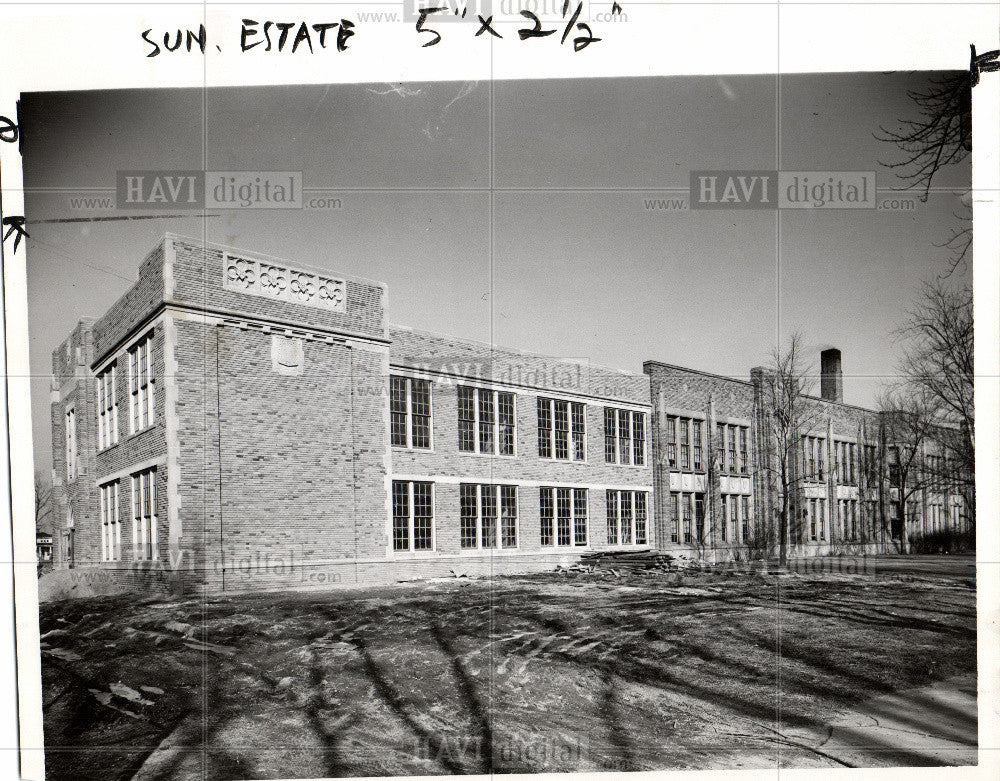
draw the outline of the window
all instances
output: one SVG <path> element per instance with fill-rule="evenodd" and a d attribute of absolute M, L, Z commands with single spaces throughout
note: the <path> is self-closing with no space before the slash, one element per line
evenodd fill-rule
<path fill-rule="evenodd" d="M 669 497 L 670 529 L 670 541 L 676 544 L 679 540 L 679 512 L 680 494 L 676 493 L 671 493 Z"/>
<path fill-rule="evenodd" d="M 727 470 L 731 473 L 737 473 L 737 461 L 736 427 L 729 426 L 727 434 L 728 449 Z"/>
<path fill-rule="evenodd" d="M 856 482 L 856 474 L 855 467 L 857 455 L 857 447 L 855 443 L 850 443 L 849 446 L 848 460 L 849 470 L 849 483 L 853 486 Z"/>
<path fill-rule="evenodd" d="M 390 422 L 391 442 L 392 446 L 426 449 L 431 448 L 431 393 L 429 380 L 396 376 L 390 376 Z"/>
<path fill-rule="evenodd" d="M 866 444 L 863 448 L 865 463 L 865 472 L 869 487 L 873 487 L 877 485 L 879 472 L 876 445 Z"/>
<path fill-rule="evenodd" d="M 691 544 L 691 539 L 693 507 L 693 496 L 690 494 L 682 494 L 681 497 L 683 513 L 683 541 L 687 544 Z"/>
<path fill-rule="evenodd" d="M 587 545 L 587 489 L 580 489 L 541 487 L 540 492 L 540 506 L 541 526 L 540 541 L 542 546 L 582 547 Z"/>
<path fill-rule="evenodd" d="M 677 460 L 677 419 L 672 417 L 667 419 L 667 450 L 668 466 L 671 468 L 676 468 L 678 463 Z"/>
<path fill-rule="evenodd" d="M 498 548 L 512 548 L 517 546 L 517 497 L 516 486 L 508 485 L 460 484 L 460 547 L 465 549 Z"/>
<path fill-rule="evenodd" d="M 691 467 L 690 452 L 690 431 L 689 427 L 690 421 L 681 417 L 678 421 L 678 426 L 680 430 L 681 453 L 680 466 L 682 470 L 689 470 Z"/>
<path fill-rule="evenodd" d="M 433 498 L 432 483 L 426 482 L 393 481 L 392 487 L 393 505 L 393 551 L 413 551 L 432 550 L 434 546 L 433 537 Z"/>
<path fill-rule="evenodd" d="M 750 539 L 750 511 L 749 496 L 741 496 L 742 514 L 742 537 L 745 543 Z"/>
<path fill-rule="evenodd" d="M 821 498 L 818 500 L 817 511 L 818 535 L 820 540 L 826 540 L 826 499 Z"/>
<path fill-rule="evenodd" d="M 585 404 L 539 397 L 537 403 L 539 456 L 543 458 L 554 458 L 558 460 L 584 461 L 586 457 L 585 436 Z"/>
<path fill-rule="evenodd" d="M 605 460 L 609 463 L 644 465 L 645 461 L 645 413 L 621 409 L 605 408 L 604 416 L 605 426 Z"/>
<path fill-rule="evenodd" d="M 75 480 L 78 472 L 77 457 L 77 439 L 75 409 L 70 407 L 66 412 L 65 430 L 66 462 L 67 476 L 68 480 Z"/>
<path fill-rule="evenodd" d="M 119 512 L 118 495 L 119 481 L 114 481 L 100 487 L 101 550 L 101 561 L 119 561 L 121 556 L 121 529 Z"/>
<path fill-rule="evenodd" d="M 645 492 L 636 491 L 608 489 L 606 493 L 607 507 L 608 541 L 609 545 L 648 545 L 648 530 L 647 496 Z"/>
<path fill-rule="evenodd" d="M 99 449 L 103 449 L 118 443 L 118 417 L 116 371 L 116 365 L 112 365 L 97 375 L 98 442 Z"/>
<path fill-rule="evenodd" d="M 715 443 L 716 449 L 716 456 L 718 467 L 720 471 L 725 471 L 726 428 L 726 424 L 718 423 L 716 429 L 716 439 Z"/>
<path fill-rule="evenodd" d="M 729 522 L 729 515 L 730 497 L 724 493 L 720 498 L 721 500 L 721 512 L 720 525 L 721 541 L 726 542 Z"/>
<path fill-rule="evenodd" d="M 747 427 L 739 427 L 739 440 L 740 462 L 740 472 L 747 475 L 749 471 L 748 464 L 748 432 Z"/>
<path fill-rule="evenodd" d="M 459 450 L 463 452 L 475 452 L 511 456 L 515 454 L 516 431 L 514 393 L 458 386 L 458 428 Z"/>
<path fill-rule="evenodd" d="M 133 525 L 132 533 L 133 539 L 133 554 L 135 560 L 152 560 L 157 558 L 156 471 L 156 467 L 131 475 L 131 498 Z"/>
<path fill-rule="evenodd" d="M 640 466 L 644 465 L 645 461 L 645 413 L 637 412 L 632 412 L 633 439 L 633 464 Z"/>
<path fill-rule="evenodd" d="M 153 334 L 152 331 L 128 351 L 130 410 L 130 433 L 135 433 L 144 429 L 154 422 L 154 383 L 152 375 L 152 364 L 151 347 Z"/>
<path fill-rule="evenodd" d="M 802 462 L 804 475 L 804 479 L 813 482 L 824 482 L 825 463 L 823 454 L 825 447 L 825 439 L 811 436 L 802 436 L 803 457 Z"/>
<path fill-rule="evenodd" d="M 692 421 L 693 433 L 692 437 L 693 441 L 693 469 L 697 471 L 702 469 L 702 456 L 703 422 L 699 420 Z"/>
<path fill-rule="evenodd" d="M 817 501 L 815 498 L 809 500 L 807 512 L 809 516 L 809 534 L 810 540 L 815 541 L 817 538 Z"/>
<path fill-rule="evenodd" d="M 707 541 L 705 522 L 705 505 L 704 494 L 695 494 L 695 525 L 697 537 L 696 543 L 703 543 Z"/>

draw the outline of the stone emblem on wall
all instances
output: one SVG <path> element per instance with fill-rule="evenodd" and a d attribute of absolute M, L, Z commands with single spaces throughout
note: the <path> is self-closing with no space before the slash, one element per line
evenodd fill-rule
<path fill-rule="evenodd" d="M 302 339 L 273 333 L 271 354 L 273 370 L 279 374 L 289 376 L 301 375 L 304 370 L 304 345 Z"/>
<path fill-rule="evenodd" d="M 270 263 L 226 254 L 224 258 L 224 288 L 265 298 L 300 304 L 332 312 L 346 312 L 346 280 L 320 275 Z"/>

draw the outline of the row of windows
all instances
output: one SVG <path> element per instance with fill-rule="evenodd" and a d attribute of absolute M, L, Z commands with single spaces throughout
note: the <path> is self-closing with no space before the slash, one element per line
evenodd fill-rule
<path fill-rule="evenodd" d="M 668 498 L 668 510 L 670 529 L 670 541 L 674 543 L 695 544 L 704 544 L 709 542 L 705 511 L 705 494 L 701 492 L 671 492 Z M 750 497 L 742 494 L 723 494 L 721 498 L 722 515 L 719 526 L 720 537 L 723 542 L 749 541 L 752 520 L 750 508 Z"/>
<path fill-rule="evenodd" d="M 516 401 L 514 392 L 458 386 L 458 445 L 460 451 L 508 456 L 516 455 Z M 585 461 L 587 457 L 586 436 L 586 404 L 538 396 L 537 403 L 538 449 L 539 457 L 558 460 Z M 391 444 L 396 447 L 427 449 L 432 447 L 431 420 L 431 388 L 429 380 L 397 376 L 390 376 L 390 428 Z M 607 463 L 645 465 L 645 413 L 606 407 L 605 412 L 605 454 Z"/>
<path fill-rule="evenodd" d="M 688 471 L 703 471 L 707 468 L 704 459 L 704 447 L 705 427 L 704 420 L 672 416 L 667 418 L 666 447 L 668 468 Z M 749 474 L 749 427 L 732 424 L 718 423 L 716 427 L 714 443 L 719 471 L 732 474 Z"/>
<path fill-rule="evenodd" d="M 460 545 L 462 549 L 508 549 L 518 547 L 518 486 L 464 483 L 459 486 Z M 392 481 L 392 546 L 394 551 L 429 551 L 435 548 L 433 483 L 418 481 Z M 539 487 L 540 522 L 538 543 L 543 547 L 584 547 L 588 545 L 588 488 Z M 606 493 L 608 532 L 608 543 L 612 545 L 648 545 L 647 492 L 609 489 Z"/>
<path fill-rule="evenodd" d="M 134 434 L 150 426 L 154 421 L 154 389 L 155 385 L 152 368 L 152 344 L 153 332 L 149 333 L 127 351 L 128 369 L 129 422 L 129 433 Z M 119 443 L 119 419 L 117 393 L 118 372 L 114 362 L 96 376 L 96 399 L 98 442 L 99 450 Z"/>
<path fill-rule="evenodd" d="M 862 449 L 863 463 L 858 464 L 858 448 L 856 444 L 843 441 L 835 440 L 833 444 L 833 480 L 839 484 L 848 485 L 857 485 L 858 472 L 865 474 L 870 484 L 877 482 L 878 466 L 875 445 L 865 444 Z M 825 458 L 826 452 L 826 438 L 811 436 L 802 436 L 801 466 L 804 479 L 815 482 L 823 482 L 827 479 Z"/>
<path fill-rule="evenodd" d="M 130 500 L 132 524 L 133 559 L 139 561 L 156 559 L 158 555 L 156 536 L 157 517 L 156 512 L 156 469 L 155 467 L 130 475 Z M 121 557 L 121 523 L 119 511 L 119 495 L 120 481 L 116 480 L 103 484 L 99 487 L 101 535 L 101 561 L 119 561 Z"/>

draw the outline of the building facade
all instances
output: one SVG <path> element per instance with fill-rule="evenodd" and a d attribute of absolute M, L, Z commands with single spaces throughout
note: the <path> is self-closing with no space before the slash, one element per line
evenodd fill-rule
<path fill-rule="evenodd" d="M 56 566 L 98 570 L 123 588 L 219 591 L 380 583 L 414 579 L 548 570 L 594 551 L 660 549 L 716 560 L 768 555 L 774 551 L 775 487 L 767 469 L 772 448 L 764 431 L 763 369 L 744 382 L 652 361 L 636 374 L 387 325 L 385 285 L 169 234 L 140 264 L 138 281 L 100 319 L 82 321 L 53 355 L 52 414 Z M 893 511 L 877 413 L 842 404 L 838 369 L 824 372 L 824 398 L 815 398 L 818 422 L 804 433 L 790 540 L 799 555 L 891 549 L 885 521 Z M 958 525 L 961 513 L 949 510 L 940 517 Z"/>

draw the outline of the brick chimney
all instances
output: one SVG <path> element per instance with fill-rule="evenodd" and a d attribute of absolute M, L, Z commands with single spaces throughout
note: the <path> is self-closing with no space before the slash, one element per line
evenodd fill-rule
<path fill-rule="evenodd" d="M 835 402 L 843 402 L 843 384 L 841 350 L 834 348 L 829 348 L 821 352 L 821 395 L 823 399 Z"/>

